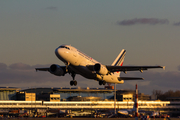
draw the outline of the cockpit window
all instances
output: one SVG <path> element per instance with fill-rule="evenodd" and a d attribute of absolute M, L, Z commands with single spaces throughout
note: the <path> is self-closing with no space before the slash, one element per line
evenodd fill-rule
<path fill-rule="evenodd" d="M 60 46 L 60 48 L 65 48 L 69 50 L 70 50 L 70 48 L 65 46 Z"/>

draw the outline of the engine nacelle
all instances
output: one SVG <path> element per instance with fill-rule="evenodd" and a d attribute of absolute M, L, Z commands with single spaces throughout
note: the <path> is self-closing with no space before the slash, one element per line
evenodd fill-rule
<path fill-rule="evenodd" d="M 59 76 L 63 76 L 65 73 L 63 69 L 62 70 L 61 66 L 54 64 L 53 63 L 50 67 L 49 73 L 50 72 L 52 74 Z"/>
<path fill-rule="evenodd" d="M 97 73 L 101 75 L 105 75 L 108 74 L 108 70 L 107 70 L 106 66 L 102 65 L 98 63 L 94 65 L 94 69 L 96 72 Z"/>

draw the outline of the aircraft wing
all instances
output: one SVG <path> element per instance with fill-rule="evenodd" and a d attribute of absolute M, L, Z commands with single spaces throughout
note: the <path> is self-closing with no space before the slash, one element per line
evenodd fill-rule
<path fill-rule="evenodd" d="M 132 77 L 118 77 L 118 80 L 144 80 L 144 78 Z"/>
<path fill-rule="evenodd" d="M 154 68 L 161 68 L 165 69 L 165 66 L 107 66 L 105 67 L 109 70 L 108 71 L 112 72 L 121 71 L 125 72 L 128 71 L 138 71 L 143 72 L 143 70 L 146 70 Z"/>

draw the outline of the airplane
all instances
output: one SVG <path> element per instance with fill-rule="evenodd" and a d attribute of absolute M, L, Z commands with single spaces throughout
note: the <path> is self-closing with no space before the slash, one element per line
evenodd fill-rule
<path fill-rule="evenodd" d="M 124 109 L 118 110 L 117 114 L 118 112 L 118 116 L 119 115 L 126 117 L 132 117 L 133 116 L 138 117 L 140 115 L 152 115 L 150 116 L 155 115 L 153 116 L 158 115 L 156 114 L 160 112 L 151 111 L 139 110 L 138 107 L 138 88 L 136 83 L 135 95 L 133 108 L 131 109 Z"/>
<path fill-rule="evenodd" d="M 62 45 L 55 49 L 55 53 L 58 58 L 63 62 L 64 62 L 65 66 L 61 66 L 56 64 L 52 64 L 50 67 L 44 68 L 35 68 L 37 72 L 38 71 L 47 71 L 54 75 L 59 76 L 63 76 L 67 73 L 68 73 L 72 76 L 73 80 L 70 81 L 70 85 L 73 86 L 73 85 L 76 86 L 77 85 L 77 81 L 75 79 L 75 75 L 78 74 L 88 79 L 92 79 L 98 81 L 99 81 L 99 85 L 105 85 L 106 83 L 123 84 L 124 82 L 124 80 L 143 80 L 143 78 L 133 77 L 120 77 L 120 73 L 122 72 L 127 73 L 127 71 L 138 71 L 143 72 L 143 70 L 147 70 L 153 68 L 166 68 L 163 66 L 122 66 L 123 64 L 126 52 L 126 50 L 122 49 L 122 50 L 114 61 L 111 65 L 104 65 L 101 63 L 95 60 L 79 50 L 74 47 L 70 45 Z"/>
<path fill-rule="evenodd" d="M 123 116 L 130 117 L 134 116 L 135 112 L 134 108 L 132 109 L 128 109 L 118 110 L 117 113 L 118 114 Z M 150 111 L 142 110 L 138 110 L 138 116 L 141 115 L 150 115 L 150 117 L 159 116 L 160 115 L 158 111 Z"/>

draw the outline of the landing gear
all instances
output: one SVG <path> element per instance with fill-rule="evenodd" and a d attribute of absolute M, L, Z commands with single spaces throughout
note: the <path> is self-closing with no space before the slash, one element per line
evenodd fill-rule
<path fill-rule="evenodd" d="M 75 80 L 74 79 L 75 79 L 75 75 L 77 75 L 73 72 L 72 71 L 71 75 L 73 79 L 71 82 L 70 80 L 70 85 L 73 86 L 73 85 L 76 86 L 77 85 L 77 81 Z"/>
<path fill-rule="evenodd" d="M 73 80 L 71 82 L 70 80 L 70 85 L 73 86 L 73 85 L 76 86 L 77 85 L 77 81 Z"/>
<path fill-rule="evenodd" d="M 102 80 L 100 80 L 99 83 L 99 85 L 105 85 L 106 83 L 106 81 Z"/>
<path fill-rule="evenodd" d="M 99 81 L 99 85 L 102 85 L 102 81 Z"/>

